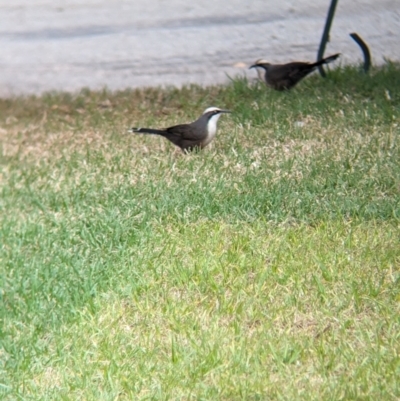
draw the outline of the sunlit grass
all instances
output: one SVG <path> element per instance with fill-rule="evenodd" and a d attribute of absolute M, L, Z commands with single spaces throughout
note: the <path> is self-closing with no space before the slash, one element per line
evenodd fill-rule
<path fill-rule="evenodd" d="M 262 85 L 236 79 L 226 87 L 139 90 L 114 93 L 83 90 L 77 94 L 56 93 L 35 97 L 0 100 L 1 171 L 0 226 L 0 393 L 6 399 L 179 400 L 278 400 L 399 399 L 398 377 L 400 373 L 400 284 L 400 195 L 400 71 L 397 65 L 390 64 L 368 76 L 353 68 L 331 71 L 328 80 L 313 75 L 289 93 L 272 92 Z M 200 154 L 185 155 L 162 138 L 125 133 L 131 125 L 162 127 L 194 120 L 210 105 L 232 109 L 234 114 L 221 118 L 216 140 Z"/>

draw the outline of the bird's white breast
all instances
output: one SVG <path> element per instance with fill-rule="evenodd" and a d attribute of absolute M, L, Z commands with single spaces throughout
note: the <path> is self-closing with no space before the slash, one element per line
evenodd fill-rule
<path fill-rule="evenodd" d="M 209 120 L 207 126 L 207 136 L 204 142 L 203 141 L 203 146 L 205 146 L 209 144 L 214 138 L 216 134 L 217 130 L 217 122 L 220 116 L 220 114 L 214 114 Z"/>

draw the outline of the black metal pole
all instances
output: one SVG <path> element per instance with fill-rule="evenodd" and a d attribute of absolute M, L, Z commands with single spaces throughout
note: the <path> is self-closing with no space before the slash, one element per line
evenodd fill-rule
<path fill-rule="evenodd" d="M 367 45 L 360 36 L 356 33 L 351 33 L 350 36 L 360 47 L 363 53 L 364 59 L 364 71 L 366 74 L 369 70 L 371 63 L 371 57 L 369 49 Z"/>
<path fill-rule="evenodd" d="M 332 0 L 329 9 L 326 21 L 325 26 L 319 48 L 317 57 L 317 61 L 322 59 L 325 51 L 326 44 L 329 40 L 329 34 L 331 26 L 334 16 L 336 7 L 338 0 Z M 322 66 L 323 65 L 319 66 L 318 67 L 319 71 L 322 77 L 326 77 L 326 74 Z"/>

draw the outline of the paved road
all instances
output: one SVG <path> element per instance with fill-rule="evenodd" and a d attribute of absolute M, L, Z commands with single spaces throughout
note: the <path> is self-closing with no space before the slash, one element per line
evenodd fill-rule
<path fill-rule="evenodd" d="M 75 91 L 83 87 L 118 89 L 158 85 L 181 85 L 187 83 L 207 84 L 225 82 L 228 75 L 247 74 L 254 77 L 255 72 L 245 69 L 257 58 L 266 58 L 274 62 L 284 62 L 298 59 L 313 60 L 316 55 L 330 0 L 200 0 L 196 1 L 182 0 L 68 0 L 0 0 L 0 96 L 36 93 L 51 90 Z M 399 0 L 340 0 L 326 53 L 342 52 L 341 63 L 361 62 L 362 57 L 359 48 L 347 35 L 351 32 L 358 32 L 370 46 L 374 63 L 382 63 L 384 57 L 400 61 L 400 13 Z"/>

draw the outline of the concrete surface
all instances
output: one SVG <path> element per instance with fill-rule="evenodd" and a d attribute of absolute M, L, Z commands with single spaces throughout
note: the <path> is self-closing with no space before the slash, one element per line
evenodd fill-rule
<path fill-rule="evenodd" d="M 228 75 L 246 74 L 250 77 L 255 77 L 255 71 L 245 69 L 256 59 L 265 58 L 273 62 L 286 62 L 296 60 L 313 61 L 316 56 L 330 0 L 197 0 L 121 0 L 117 1 L 103 0 L 0 0 L 0 96 L 5 97 L 17 94 L 29 94 L 52 90 L 76 91 L 83 87 L 98 89 L 106 86 L 111 89 L 160 85 L 181 85 L 187 83 L 211 84 L 225 82 Z M 370 46 L 374 64 L 382 63 L 384 57 L 400 61 L 400 0 L 339 0 L 326 55 L 337 52 L 342 53 L 341 63 L 362 62 L 362 52 L 347 34 L 357 32 Z"/>

